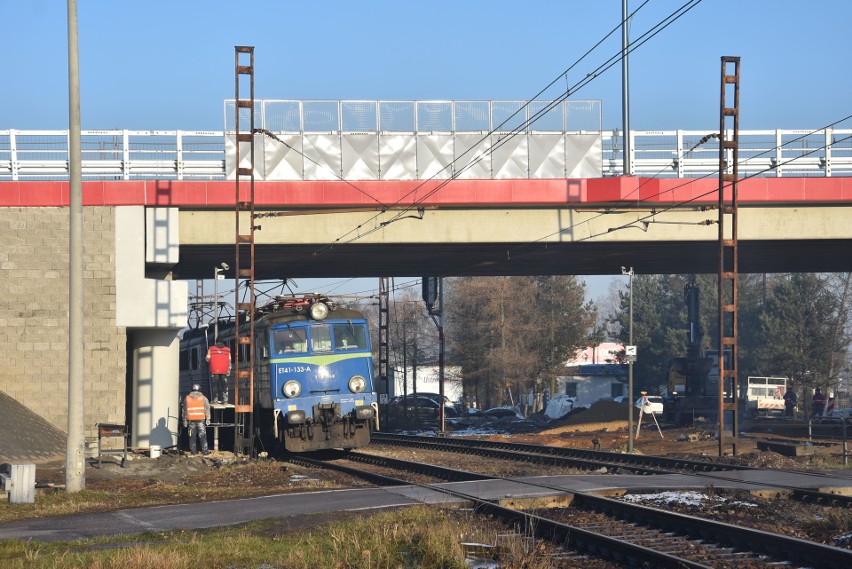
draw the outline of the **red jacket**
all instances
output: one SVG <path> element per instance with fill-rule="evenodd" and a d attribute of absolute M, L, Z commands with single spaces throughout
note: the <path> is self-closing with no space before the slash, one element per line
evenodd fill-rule
<path fill-rule="evenodd" d="M 230 351 L 227 346 L 219 347 L 214 345 L 209 348 L 206 358 L 209 363 L 210 373 L 213 374 L 228 374 L 230 370 L 231 364 Z"/>

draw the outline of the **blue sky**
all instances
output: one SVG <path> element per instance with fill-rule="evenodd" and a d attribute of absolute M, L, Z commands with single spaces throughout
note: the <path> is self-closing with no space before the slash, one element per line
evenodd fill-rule
<path fill-rule="evenodd" d="M 621 0 L 472 0 L 299 2 L 279 0 L 148 0 L 144 2 L 77 0 L 83 129 L 222 130 L 223 100 L 234 96 L 234 45 L 255 45 L 256 97 L 269 99 L 458 100 L 525 100 L 533 97 L 620 23 Z M 631 128 L 638 130 L 707 129 L 718 127 L 720 56 L 741 56 L 740 129 L 815 129 L 852 114 L 852 74 L 848 61 L 852 3 L 845 0 L 704 0 L 630 55 Z M 0 99 L 0 129 L 68 129 L 66 2 L 59 0 L 0 0 L 0 16 L 7 53 Z M 602 100 L 604 129 L 621 127 L 621 65 L 617 64 L 580 90 L 573 98 Z M 620 30 L 541 97 L 554 99 L 620 50 Z M 630 23 L 634 40 L 684 4 L 685 0 L 649 0 Z M 612 277 L 597 277 L 589 280 L 592 297 L 607 291 Z M 363 280 L 347 284 L 333 280 L 338 293 L 366 291 Z M 629 0 L 630 11 L 640 8 L 644 0 Z M 318 283 L 305 279 L 305 289 L 318 288 Z"/>
<path fill-rule="evenodd" d="M 143 2 L 78 0 L 83 129 L 222 130 L 224 99 L 234 97 L 234 44 L 256 47 L 256 97 L 272 99 L 477 99 L 529 99 L 616 26 L 621 16 L 621 0 L 444 1 L 300 2 L 287 1 L 149 0 Z M 718 124 L 720 55 L 741 56 L 741 129 L 786 128 L 815 129 L 849 114 L 850 72 L 845 60 L 852 6 L 847 0 L 705 0 L 631 55 L 631 128 L 643 130 L 711 128 Z M 6 49 L 4 89 L 0 90 L 0 129 L 67 129 L 67 38 L 66 3 L 59 0 L 0 0 Z M 602 99 L 605 130 L 621 126 L 621 70 L 618 64 L 575 94 L 578 99 Z M 631 22 L 631 37 L 635 38 L 683 4 L 685 0 L 650 0 Z M 568 75 L 572 85 L 620 49 L 619 31 Z M 554 99 L 565 88 L 564 80 L 543 96 Z M 629 0 L 630 10 L 639 8 L 643 0 Z"/>

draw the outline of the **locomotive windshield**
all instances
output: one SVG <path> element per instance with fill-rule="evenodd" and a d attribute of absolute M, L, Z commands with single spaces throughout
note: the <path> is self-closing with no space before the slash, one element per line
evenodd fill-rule
<path fill-rule="evenodd" d="M 333 326 L 333 332 L 336 350 L 356 349 L 357 348 L 365 349 L 367 346 L 366 337 L 367 333 L 365 325 L 357 325 L 350 323 L 345 324 L 337 324 Z"/>
<path fill-rule="evenodd" d="M 368 331 L 365 324 L 348 322 L 344 323 L 324 324 L 315 324 L 307 328 L 291 328 L 275 330 L 272 333 L 272 354 L 290 355 L 310 352 L 317 353 L 345 350 L 368 349 Z"/>
<path fill-rule="evenodd" d="M 286 330 L 276 330 L 272 336 L 274 354 L 295 353 L 303 353 L 307 351 L 306 330 L 302 329 L 288 329 Z"/>
<path fill-rule="evenodd" d="M 311 326 L 311 338 L 312 350 L 315 352 L 323 352 L 332 351 L 332 344 L 335 350 L 366 349 L 367 345 L 366 337 L 367 333 L 366 327 L 361 324 L 344 323 L 346 324 L 321 325 Z"/>

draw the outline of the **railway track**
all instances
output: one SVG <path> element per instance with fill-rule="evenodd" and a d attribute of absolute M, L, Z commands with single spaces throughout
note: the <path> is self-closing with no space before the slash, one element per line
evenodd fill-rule
<path fill-rule="evenodd" d="M 626 472 L 645 474 L 662 474 L 682 472 L 700 472 L 748 470 L 746 466 L 680 459 L 659 456 L 630 454 L 565 447 L 555 447 L 496 441 L 487 441 L 468 439 L 382 433 L 374 433 L 371 441 L 375 443 L 474 454 L 510 460 L 524 460 L 530 462 L 546 463 L 599 471 L 602 467 L 613 473 Z"/>
<path fill-rule="evenodd" d="M 647 455 L 635 455 L 583 449 L 543 446 L 517 443 L 454 438 L 441 438 L 424 436 L 375 433 L 372 438 L 375 443 L 485 456 L 504 460 L 519 461 L 599 471 L 603 469 L 614 474 L 625 472 L 652 475 L 686 473 L 711 479 L 765 487 L 770 486 L 777 489 L 780 495 L 797 501 L 848 508 L 852 506 L 852 496 L 814 490 L 765 481 L 753 482 L 725 475 L 726 472 L 760 470 L 748 466 Z M 808 473 L 809 475 L 827 477 L 832 476 L 824 472 Z"/>
<path fill-rule="evenodd" d="M 508 482 L 540 490 L 547 489 L 562 497 L 566 507 L 543 510 L 527 511 L 503 505 L 439 484 L 415 482 L 337 463 L 298 456 L 288 458 L 292 462 L 306 466 L 335 469 L 383 486 L 409 485 L 450 496 L 471 507 L 475 513 L 494 516 L 526 535 L 548 540 L 557 546 L 579 554 L 593 556 L 631 566 L 660 567 L 732 567 L 741 568 L 764 567 L 780 563 L 787 567 L 847 568 L 852 565 L 852 551 L 795 538 L 579 492 L 567 493 L 563 489 L 542 483 L 513 480 Z M 362 451 L 327 455 L 330 459 L 352 461 L 443 480 L 497 480 L 501 478 L 453 469 L 371 455 Z"/>

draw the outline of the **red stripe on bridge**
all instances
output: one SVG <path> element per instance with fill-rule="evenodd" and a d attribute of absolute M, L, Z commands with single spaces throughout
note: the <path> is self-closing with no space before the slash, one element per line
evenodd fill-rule
<path fill-rule="evenodd" d="M 717 203 L 718 179 L 667 178 L 663 179 L 621 177 L 585 179 L 435 180 L 369 181 L 255 181 L 255 202 L 258 207 L 379 207 L 383 205 L 465 206 L 484 207 L 511 206 L 551 206 L 613 203 L 674 204 L 685 202 L 704 204 Z M 83 204 L 87 206 L 111 206 L 134 205 L 198 208 L 234 207 L 235 181 L 122 180 L 118 181 L 83 181 Z M 787 203 L 820 205 L 852 202 L 852 178 L 754 178 L 741 181 L 739 187 L 739 203 Z M 69 181 L 5 181 L 0 183 L 0 207 L 45 207 L 69 205 Z M 249 200 L 249 183 L 242 183 L 240 200 Z"/>

